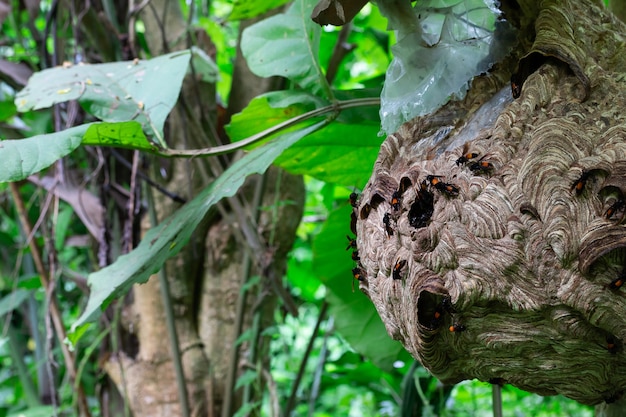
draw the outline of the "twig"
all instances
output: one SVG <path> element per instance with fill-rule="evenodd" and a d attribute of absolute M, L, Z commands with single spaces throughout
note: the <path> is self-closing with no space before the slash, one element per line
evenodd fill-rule
<path fill-rule="evenodd" d="M 326 77 L 329 84 L 332 84 L 341 63 L 348 53 L 355 49 L 356 45 L 347 43 L 347 39 L 352 29 L 352 21 L 342 26 L 342 27 L 333 51 L 327 68 Z"/>
<path fill-rule="evenodd" d="M 317 336 L 322 322 L 325 318 L 329 304 L 325 301 L 322 304 L 317 321 L 310 338 L 296 377 L 292 385 L 291 393 L 283 414 L 286 417 L 290 416 L 295 405 L 298 389 L 306 368 L 306 365 L 313 348 L 314 343 Z"/>
<path fill-rule="evenodd" d="M 49 311 L 62 352 L 68 373 L 72 383 L 77 385 L 78 401 L 79 414 L 86 417 L 91 417 L 88 406 L 85 393 L 80 382 L 76 383 L 77 372 L 75 366 L 73 353 L 69 350 L 69 346 L 65 344 L 66 334 L 62 320 L 62 316 L 56 298 L 51 295 L 49 305 Z M 32 227 L 27 215 L 27 211 L 18 189 L 16 183 L 10 183 L 11 192 L 25 236 L 30 236 L 32 233 Z M 35 239 L 30 239 L 28 244 L 43 288 L 49 289 L 50 280 L 42 259 L 41 253 L 36 243 Z"/>

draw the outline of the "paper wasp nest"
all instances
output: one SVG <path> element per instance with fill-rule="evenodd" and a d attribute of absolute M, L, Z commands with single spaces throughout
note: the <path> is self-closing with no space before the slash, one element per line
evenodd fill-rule
<path fill-rule="evenodd" d="M 406 124 L 383 143 L 372 177 L 354 205 L 359 261 L 354 271 L 363 292 L 373 301 L 389 333 L 441 381 L 451 383 L 473 378 L 498 384 L 509 383 L 526 390 L 545 395 L 560 393 L 585 404 L 616 401 L 626 390 L 626 286 L 626 226 L 623 222 L 626 203 L 626 80 L 622 36 L 606 29 L 624 29 L 597 7 L 573 1 L 561 6 L 547 0 L 536 22 L 537 34 L 531 52 L 519 62 L 520 73 L 514 79 L 515 100 L 507 87 L 476 112 L 463 110 L 463 105 Z M 562 31 L 557 49 L 545 34 L 547 26 Z M 547 18 L 563 20 L 543 27 Z M 487 90 L 478 80 L 471 89 Z M 570 22 L 571 15 L 589 22 Z M 559 7 L 567 8 L 569 12 L 559 14 Z"/>

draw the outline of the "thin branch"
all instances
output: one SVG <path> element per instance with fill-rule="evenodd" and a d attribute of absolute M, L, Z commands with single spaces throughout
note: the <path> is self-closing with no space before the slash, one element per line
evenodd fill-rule
<path fill-rule="evenodd" d="M 49 311 L 62 352 L 68 373 L 71 381 L 75 383 L 77 375 L 74 360 L 74 356 L 65 342 L 66 336 L 66 332 L 62 320 L 62 316 L 55 296 L 50 296 Z M 16 183 L 10 183 L 10 189 L 21 224 L 25 235 L 30 236 L 33 232 L 24 202 L 19 191 Z M 50 283 L 50 278 L 44 264 L 40 250 L 36 243 L 35 239 L 30 239 L 28 244 L 43 288 L 52 290 L 49 285 Z M 78 381 L 78 406 L 80 415 L 90 417 L 90 414 L 85 394 L 82 385 Z"/>
<path fill-rule="evenodd" d="M 342 26 L 342 27 L 333 51 L 327 68 L 326 77 L 329 84 L 332 84 L 341 63 L 347 54 L 356 48 L 356 45 L 347 43 L 347 39 L 352 29 L 352 21 Z"/>
<path fill-rule="evenodd" d="M 201 149 L 193 150 L 165 149 L 159 150 L 154 153 L 160 156 L 169 158 L 176 157 L 190 158 L 220 155 L 232 152 L 263 140 L 280 131 L 312 118 L 321 116 L 329 113 L 334 114 L 343 110 L 356 107 L 380 105 L 380 99 L 374 97 L 368 98 L 354 99 L 343 101 L 317 109 L 308 112 L 285 121 L 261 132 L 246 139 L 225 145 Z"/>
<path fill-rule="evenodd" d="M 315 340 L 317 337 L 322 322 L 325 318 L 329 305 L 325 300 L 322 304 L 317 321 L 303 357 L 296 377 L 292 385 L 291 393 L 283 414 L 284 417 L 289 417 L 296 403 L 296 398 L 299 386 L 304 374 L 309 357 L 312 351 Z"/>

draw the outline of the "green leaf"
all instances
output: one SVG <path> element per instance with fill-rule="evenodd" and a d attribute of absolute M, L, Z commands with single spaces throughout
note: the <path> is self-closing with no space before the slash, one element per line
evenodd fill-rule
<path fill-rule="evenodd" d="M 355 350 L 369 358 L 375 364 L 385 370 L 392 370 L 395 360 L 409 361 L 410 357 L 399 342 L 392 340 L 388 335 L 385 328 L 372 303 L 366 296 L 359 291 L 352 292 L 352 283 L 354 279 L 351 270 L 355 267 L 349 252 L 344 251 L 346 244 L 346 236 L 351 232 L 349 227 L 351 206 L 347 204 L 330 213 L 323 229 L 313 242 L 314 260 L 314 269 L 330 291 L 326 298 L 330 305 L 330 313 L 334 316 L 336 328 Z M 358 282 L 353 283 L 358 288 Z"/>
<path fill-rule="evenodd" d="M 14 310 L 28 297 L 31 291 L 19 288 L 0 299 L 0 317 Z"/>
<path fill-rule="evenodd" d="M 244 110 L 232 116 L 230 124 L 225 127 L 231 141 L 235 142 L 252 136 L 262 131 L 270 128 L 295 117 L 330 103 L 305 92 L 289 90 L 291 91 L 280 91 L 267 93 L 259 96 L 253 99 Z"/>
<path fill-rule="evenodd" d="M 290 0 L 235 0 L 232 11 L 228 18 L 229 21 L 239 20 L 253 18 L 265 12 L 287 3 Z"/>
<path fill-rule="evenodd" d="M 325 77 L 319 63 L 318 53 L 321 28 L 311 20 L 310 15 L 317 0 L 296 0 L 286 12 L 263 20 L 245 29 L 242 34 L 241 47 L 242 52 L 252 72 L 261 77 L 280 76 L 288 78 L 306 90 L 318 95 L 323 90 L 330 99 L 330 91 Z"/>
<path fill-rule="evenodd" d="M 370 177 L 383 138 L 378 136 L 379 124 L 376 107 L 343 110 L 338 119 L 324 128 L 307 137 L 286 151 L 277 159 L 276 164 L 293 173 L 309 175 L 324 181 L 354 187 L 362 187 Z M 231 123 L 226 128 L 231 140 L 237 141 L 253 135 L 270 127 L 328 103 L 305 92 L 282 91 L 265 94 L 256 98 L 240 113 L 233 116 Z M 367 97 L 373 94 L 342 92 L 343 96 L 350 98 Z"/>
<path fill-rule="evenodd" d="M 83 145 L 108 146 L 144 151 L 153 153 L 158 150 L 156 146 L 148 141 L 143 131 L 140 123 L 136 121 L 126 121 L 128 122 L 109 123 L 105 122 L 92 124 L 84 135 L 83 141 Z"/>
<path fill-rule="evenodd" d="M 47 406 L 39 406 L 31 408 L 21 411 L 16 411 L 11 413 L 6 416 L 9 417 L 48 417 L 56 414 L 57 412 L 53 406 L 45 405 Z"/>
<path fill-rule="evenodd" d="M 116 262 L 101 270 L 89 275 L 88 280 L 91 292 L 85 311 L 72 326 L 72 331 L 84 323 L 95 319 L 99 312 L 107 307 L 113 298 L 127 291 L 133 284 L 146 282 L 150 275 L 158 271 L 166 260 L 176 255 L 188 241 L 191 235 L 211 207 L 223 198 L 233 196 L 242 184 L 247 176 L 256 173 L 263 173 L 279 154 L 302 138 L 323 126 L 325 122 L 320 122 L 305 129 L 285 134 L 264 146 L 255 149 L 233 164 L 218 178 L 192 200 L 147 233 L 136 249 L 129 253 L 120 257 Z"/>
<path fill-rule="evenodd" d="M 59 159 L 69 154 L 81 144 L 82 137 L 91 125 L 87 124 L 49 134 L 39 135 L 23 139 L 0 141 L 0 183 L 21 180 L 49 166 Z"/>
<path fill-rule="evenodd" d="M 257 378 L 257 372 L 252 370 L 246 370 L 237 380 L 236 382 L 235 389 L 252 384 Z"/>
<path fill-rule="evenodd" d="M 330 182 L 351 187 L 363 187 L 370 176 L 383 139 L 376 136 L 380 126 L 368 124 L 347 124 L 336 121 L 323 129 L 310 136 L 286 151 L 274 163 L 295 174 L 304 174 L 312 176 L 326 182 Z"/>
<path fill-rule="evenodd" d="M 106 122 L 119 122 L 133 120 L 140 122 L 146 132 L 161 138 L 165 119 L 175 104 L 186 72 L 191 54 L 188 50 L 168 54 L 145 61 L 133 61 L 88 65 L 77 65 L 69 67 L 57 67 L 38 72 L 31 77 L 26 87 L 16 97 L 15 102 L 20 112 L 50 107 L 55 104 L 71 100 L 78 100 L 88 112 Z"/>
<path fill-rule="evenodd" d="M 208 83 L 214 83 L 218 81 L 219 77 L 219 69 L 215 63 L 208 54 L 198 47 L 192 46 L 191 50 L 192 54 L 191 60 L 195 74 L 200 76 L 201 80 Z"/>

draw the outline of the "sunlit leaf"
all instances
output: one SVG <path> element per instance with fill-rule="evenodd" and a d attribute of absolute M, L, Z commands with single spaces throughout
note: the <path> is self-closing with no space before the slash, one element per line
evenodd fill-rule
<path fill-rule="evenodd" d="M 103 146 L 107 146 L 152 152 L 156 152 L 158 148 L 146 138 L 140 123 L 136 121 L 126 121 L 128 122 L 107 123 L 105 122 L 92 124 L 86 132 L 83 139 L 83 145 Z"/>
<path fill-rule="evenodd" d="M 232 21 L 253 18 L 265 12 L 280 6 L 289 2 L 289 0 L 235 0 L 232 11 L 227 19 Z"/>
<path fill-rule="evenodd" d="M 354 187 L 362 187 L 370 176 L 383 138 L 378 136 L 379 126 L 376 107 L 344 110 L 335 122 L 305 138 L 297 144 L 287 150 L 277 159 L 276 164 L 295 174 L 306 174 L 324 181 Z M 325 102 L 307 93 L 282 91 L 263 95 L 256 98 L 240 113 L 233 116 L 231 123 L 227 128 L 231 140 L 235 141 L 243 139 L 284 121 L 326 104 Z M 348 92 L 340 93 L 347 98 L 351 97 Z"/>
<path fill-rule="evenodd" d="M 255 149 L 233 164 L 219 177 L 192 200 L 156 226 L 148 231 L 136 249 L 128 254 L 118 258 L 116 262 L 101 270 L 89 275 L 88 280 L 91 292 L 87 306 L 79 319 L 72 325 L 72 329 L 96 318 L 100 311 L 107 307 L 113 298 L 126 292 L 133 284 L 146 282 L 150 275 L 158 271 L 166 260 L 177 254 L 187 242 L 210 208 L 222 198 L 234 195 L 249 174 L 263 173 L 281 152 L 305 136 L 320 128 L 326 122 L 320 122 L 305 129 L 288 133 L 265 145 Z"/>

